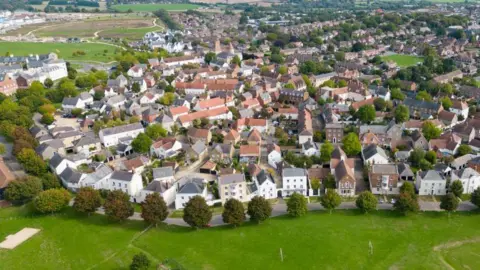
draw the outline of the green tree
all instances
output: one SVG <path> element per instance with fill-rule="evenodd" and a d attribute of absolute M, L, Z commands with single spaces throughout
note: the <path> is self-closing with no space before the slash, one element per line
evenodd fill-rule
<path fill-rule="evenodd" d="M 244 222 L 245 218 L 245 210 L 243 204 L 239 201 L 235 199 L 231 198 L 226 201 L 224 205 L 224 209 L 222 214 L 222 218 L 225 223 L 233 225 L 235 227 L 242 224 Z"/>
<path fill-rule="evenodd" d="M 431 150 L 432 151 L 428 151 L 425 155 L 425 159 L 432 164 L 436 164 L 437 156 L 435 151 Z"/>
<path fill-rule="evenodd" d="M 327 189 L 325 195 L 323 195 L 320 199 L 320 203 L 325 209 L 329 210 L 330 213 L 341 204 L 341 198 L 339 194 L 333 189 L 329 189 L 331 188 Z"/>
<path fill-rule="evenodd" d="M 453 105 L 452 101 L 447 97 L 445 97 L 439 100 L 441 101 L 443 107 L 445 110 L 449 110 L 452 105 Z"/>
<path fill-rule="evenodd" d="M 74 201 L 73 207 L 76 211 L 89 214 L 96 212 L 98 208 L 102 205 L 102 198 L 99 191 L 91 187 L 83 187 L 78 190 L 78 191 Z"/>
<path fill-rule="evenodd" d="M 231 60 L 231 64 L 235 64 L 239 66 L 240 68 L 241 64 L 241 60 L 238 55 L 235 55 L 233 59 Z"/>
<path fill-rule="evenodd" d="M 478 187 L 478 188 L 474 190 L 474 191 L 471 195 L 471 200 L 470 198 L 471 203 L 477 206 L 478 207 L 480 207 L 480 187 Z"/>
<path fill-rule="evenodd" d="M 394 113 L 396 122 L 398 123 L 402 123 L 408 121 L 410 117 L 409 113 L 409 109 L 404 105 L 398 105 L 396 108 Z"/>
<path fill-rule="evenodd" d="M 130 203 L 130 199 L 129 195 L 120 190 L 114 190 L 109 193 L 105 201 L 104 206 L 106 216 L 110 218 L 111 220 L 119 222 L 124 221 L 135 213 L 132 204 Z"/>
<path fill-rule="evenodd" d="M 463 144 L 459 146 L 457 150 L 457 156 L 461 156 L 472 153 L 472 149 L 469 145 Z"/>
<path fill-rule="evenodd" d="M 329 162 L 331 158 L 331 155 L 334 149 L 333 145 L 328 141 L 324 141 L 326 142 L 323 144 L 322 144 L 320 152 L 320 161 L 324 163 Z"/>
<path fill-rule="evenodd" d="M 357 197 L 356 201 L 356 205 L 362 212 L 367 213 L 376 210 L 378 201 L 376 197 L 369 191 L 364 191 Z"/>
<path fill-rule="evenodd" d="M 135 93 L 139 93 L 141 89 L 140 84 L 138 82 L 134 82 L 132 85 L 132 91 Z"/>
<path fill-rule="evenodd" d="M 168 133 L 168 131 L 160 124 L 151 124 L 146 128 L 145 132 L 149 138 L 150 137 L 153 140 L 157 140 L 157 139 L 166 137 Z"/>
<path fill-rule="evenodd" d="M 4 144 L 2 143 L 0 143 L 0 155 L 2 155 L 6 153 L 6 148 Z"/>
<path fill-rule="evenodd" d="M 418 167 L 419 167 L 421 160 L 424 160 L 425 156 L 425 153 L 423 149 L 421 148 L 416 148 L 410 153 L 409 160 L 413 166 Z"/>
<path fill-rule="evenodd" d="M 45 78 L 44 85 L 45 87 L 49 89 L 53 86 L 54 82 L 49 78 L 47 78 L 46 80 Z"/>
<path fill-rule="evenodd" d="M 321 185 L 321 183 L 320 179 L 316 178 L 317 177 L 312 177 L 310 180 L 310 184 L 312 189 L 315 190 L 316 190 L 320 189 Z"/>
<path fill-rule="evenodd" d="M 266 220 L 267 219 L 271 216 L 272 211 L 272 207 L 270 203 L 264 198 L 259 196 L 255 196 L 249 201 L 247 209 L 247 213 L 252 221 L 259 223 Z"/>
<path fill-rule="evenodd" d="M 425 138 L 429 141 L 432 139 L 435 139 L 439 137 L 442 131 L 442 130 L 438 128 L 430 121 L 427 121 L 423 123 L 422 128 L 422 132 Z"/>
<path fill-rule="evenodd" d="M 345 61 L 345 52 L 341 51 L 339 51 L 335 53 L 335 60 L 340 61 Z"/>
<path fill-rule="evenodd" d="M 50 104 L 45 104 L 43 105 L 38 108 L 38 112 L 42 114 L 42 115 L 45 114 L 52 114 L 56 112 L 56 107 L 55 109 L 54 105 Z"/>
<path fill-rule="evenodd" d="M 152 140 L 148 135 L 144 133 L 140 133 L 131 143 L 133 150 L 139 153 L 148 153 L 152 144 Z"/>
<path fill-rule="evenodd" d="M 415 188 L 413 184 L 414 183 L 408 182 L 404 182 L 402 186 L 400 187 L 399 192 L 402 193 L 407 193 L 411 195 L 411 196 L 415 196 Z"/>
<path fill-rule="evenodd" d="M 81 108 L 75 108 L 71 110 L 71 114 L 75 117 L 80 117 L 82 115 L 83 111 Z"/>
<path fill-rule="evenodd" d="M 358 135 L 355 133 L 351 132 L 344 137 L 342 141 L 343 143 L 343 149 L 348 156 L 353 156 L 358 155 L 361 151 L 361 144 L 359 140 Z"/>
<path fill-rule="evenodd" d="M 432 99 L 431 95 L 428 92 L 424 91 L 419 91 L 416 96 L 417 101 L 418 100 L 431 101 Z"/>
<path fill-rule="evenodd" d="M 194 228 L 198 228 L 207 226 L 210 221 L 212 217 L 212 213 L 206 202 L 204 198 L 200 196 L 194 196 L 187 202 L 183 211 L 184 212 L 183 219 L 189 225 Z"/>
<path fill-rule="evenodd" d="M 379 111 L 384 111 L 386 107 L 386 101 L 384 99 L 380 98 L 376 98 L 374 101 L 374 105 L 376 110 Z"/>
<path fill-rule="evenodd" d="M 46 125 L 51 125 L 55 120 L 53 116 L 53 115 L 46 113 L 47 114 L 43 114 L 41 119 L 41 123 L 45 124 Z"/>
<path fill-rule="evenodd" d="M 463 193 L 464 190 L 462 182 L 460 180 L 456 180 L 451 183 L 450 188 L 451 193 L 453 193 L 456 197 L 460 198 Z"/>
<path fill-rule="evenodd" d="M 27 177 L 14 181 L 10 182 L 4 191 L 4 196 L 6 200 L 15 204 L 23 204 L 31 200 L 36 196 L 42 191 L 42 182 L 38 177 L 27 176 Z"/>
<path fill-rule="evenodd" d="M 449 217 L 450 215 L 450 213 L 454 211 L 458 208 L 459 202 L 458 198 L 454 195 L 454 194 L 450 193 L 445 196 L 441 198 L 440 207 L 442 209 L 448 212 Z"/>
<path fill-rule="evenodd" d="M 278 69 L 278 73 L 282 75 L 284 75 L 288 73 L 288 68 L 285 66 L 280 66 Z"/>
<path fill-rule="evenodd" d="M 397 199 L 394 204 L 394 209 L 406 215 L 406 214 L 411 213 L 415 213 L 419 211 L 419 205 L 416 196 L 411 194 L 411 193 L 406 192 L 402 192 Z"/>
<path fill-rule="evenodd" d="M 163 105 L 169 106 L 169 105 L 173 104 L 173 103 L 175 99 L 175 94 L 170 92 L 167 92 L 159 99 L 159 103 Z"/>
<path fill-rule="evenodd" d="M 150 266 L 151 263 L 148 257 L 143 253 L 139 253 L 135 255 L 134 256 L 130 265 L 130 270 L 148 270 Z"/>
<path fill-rule="evenodd" d="M 364 123 L 369 123 L 375 120 L 376 113 L 375 108 L 373 105 L 365 105 L 361 107 L 360 107 L 358 111 L 357 112 L 357 117 Z"/>
<path fill-rule="evenodd" d="M 37 197 L 33 200 L 33 204 L 36 210 L 41 213 L 52 213 L 60 211 L 68 205 L 71 198 L 70 194 L 67 190 L 63 189 L 51 189 L 44 191 L 40 192 Z"/>
<path fill-rule="evenodd" d="M 36 154 L 36 153 L 33 149 L 29 149 L 25 148 L 25 149 L 21 150 L 19 154 L 17 156 L 18 161 L 22 164 L 26 172 L 31 174 L 35 176 L 39 176 L 42 175 L 47 172 L 47 167 L 45 163 L 41 157 Z"/>
<path fill-rule="evenodd" d="M 60 182 L 58 178 L 55 174 L 51 173 L 48 173 L 44 174 L 40 177 L 42 181 L 43 189 L 44 190 L 61 188 L 61 186 Z"/>
<path fill-rule="evenodd" d="M 166 204 L 163 198 L 159 194 L 155 192 L 147 195 L 144 202 L 142 202 L 141 207 L 141 215 L 144 220 L 147 224 L 156 226 L 167 218 L 168 214 L 168 209 Z"/>
<path fill-rule="evenodd" d="M 216 58 L 216 54 L 214 52 L 210 52 L 205 55 L 204 60 L 207 64 L 210 64 L 211 62 L 215 62 L 217 57 Z"/>
<path fill-rule="evenodd" d="M 298 217 L 302 216 L 306 214 L 308 210 L 307 207 L 307 199 L 301 194 L 297 193 L 293 193 L 289 198 L 287 202 L 287 211 L 290 216 L 294 217 Z"/>
<path fill-rule="evenodd" d="M 394 88 L 392 89 L 391 90 L 391 98 L 395 100 L 399 100 L 403 101 L 405 98 L 405 96 L 399 88 Z"/>

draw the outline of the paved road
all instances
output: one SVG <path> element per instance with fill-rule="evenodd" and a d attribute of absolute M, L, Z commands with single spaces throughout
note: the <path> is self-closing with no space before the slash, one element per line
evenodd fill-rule
<path fill-rule="evenodd" d="M 439 202 L 431 202 L 419 201 L 421 211 L 442 211 L 439 206 Z M 285 203 L 279 203 L 272 206 L 272 217 L 280 216 L 287 214 L 287 208 Z M 170 225 L 174 225 L 188 227 L 189 225 L 184 222 L 182 218 L 167 218 L 164 222 Z M 470 211 L 475 209 L 478 207 L 467 201 L 465 202 L 461 202 L 457 210 L 458 211 Z M 221 215 L 214 215 L 211 220 L 210 224 L 212 227 L 225 225 L 222 219 Z M 355 202 L 344 202 L 337 208 L 343 210 L 347 210 L 356 209 Z M 308 203 L 308 211 L 320 211 L 325 209 L 318 203 Z M 378 205 L 378 210 L 393 210 L 392 204 L 383 203 Z M 135 212 L 134 215 L 129 218 L 131 220 L 142 220 L 140 213 Z M 100 214 L 105 214 L 103 208 L 101 208 L 96 212 Z"/>

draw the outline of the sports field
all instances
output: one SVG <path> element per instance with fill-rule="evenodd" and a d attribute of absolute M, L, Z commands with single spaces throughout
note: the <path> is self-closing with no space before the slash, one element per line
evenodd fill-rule
<path fill-rule="evenodd" d="M 392 61 L 396 62 L 398 66 L 402 67 L 406 67 L 415 65 L 419 62 L 423 62 L 423 58 L 421 57 L 413 56 L 409 55 L 393 54 L 394 55 L 390 55 L 382 57 L 382 59 L 388 61 Z"/>
<path fill-rule="evenodd" d="M 163 225 L 140 234 L 146 228 L 142 221 L 128 221 L 122 224 L 111 223 L 103 216 L 96 215 L 89 217 L 77 215 L 70 208 L 55 216 L 34 216 L 25 208 L 0 209 L 0 239 L 25 227 L 39 228 L 41 232 L 13 250 L 0 250 L 0 269 L 127 269 L 133 255 L 141 251 L 146 252 L 153 262 L 161 262 L 167 259 L 176 261 L 186 269 L 449 269 L 450 264 L 457 269 L 479 269 L 478 253 L 480 249 L 479 213 L 454 213 L 449 220 L 445 213 L 423 213 L 408 217 L 398 216 L 395 212 L 385 211 L 364 215 L 354 211 L 338 211 L 331 214 L 324 212 L 313 212 L 302 218 L 294 219 L 285 216 L 274 218 L 260 225 L 246 224 L 238 228 L 222 227 L 199 230 Z M 281 261 L 280 249 L 284 255 Z"/>
<path fill-rule="evenodd" d="M 7 52 L 19 56 L 33 54 L 43 54 L 52 52 L 57 53 L 59 57 L 67 60 L 90 61 L 107 62 L 114 61 L 114 54 L 116 47 L 102 44 L 92 43 L 39 43 L 17 42 L 1 42 L 0 47 L 4 53 Z M 74 51 L 84 51 L 86 55 L 76 56 L 72 55 Z"/>
<path fill-rule="evenodd" d="M 151 12 L 155 11 L 159 9 L 164 9 L 170 11 L 184 11 L 190 9 L 196 9 L 201 6 L 193 4 L 125 4 L 123 5 L 113 5 L 111 8 L 118 11 L 125 12 L 129 10 L 131 10 L 134 12 Z"/>

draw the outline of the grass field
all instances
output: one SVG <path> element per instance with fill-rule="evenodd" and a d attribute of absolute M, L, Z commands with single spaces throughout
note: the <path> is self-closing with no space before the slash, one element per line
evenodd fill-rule
<path fill-rule="evenodd" d="M 78 43 L 74 44 L 66 43 L 39 43 L 17 42 L 1 42 L 0 46 L 3 52 L 9 52 L 12 54 L 20 56 L 32 54 L 43 54 L 53 52 L 57 53 L 59 57 L 67 60 L 90 61 L 109 62 L 114 60 L 114 54 L 116 47 L 102 44 L 88 43 Z M 72 53 L 78 50 L 85 51 L 86 55 L 73 57 Z M 108 50 L 105 55 L 104 50 Z"/>
<path fill-rule="evenodd" d="M 151 12 L 155 11 L 159 9 L 164 9 L 170 11 L 184 11 L 190 9 L 195 9 L 201 6 L 193 4 L 126 4 L 124 5 L 114 5 L 110 8 L 117 10 L 118 11 L 125 12 L 129 10 L 130 9 L 134 12 Z"/>
<path fill-rule="evenodd" d="M 103 216 L 95 215 L 88 217 L 79 215 L 68 209 L 56 216 L 31 216 L 30 211 L 24 208 L 0 209 L 0 239 L 25 227 L 39 228 L 42 232 L 13 250 L 0 250 L 0 269 L 127 269 L 133 255 L 143 250 L 155 262 L 173 259 L 188 269 L 448 269 L 447 263 L 458 269 L 479 269 L 480 235 L 478 228 L 479 213 L 453 214 L 449 220 L 445 213 L 424 213 L 408 217 L 398 216 L 395 212 L 385 211 L 365 215 L 352 211 L 338 211 L 330 215 L 325 212 L 313 212 L 302 218 L 294 219 L 285 216 L 274 218 L 260 225 L 246 224 L 239 228 L 223 227 L 200 230 L 164 225 L 151 229 L 140 235 L 145 226 L 141 221 L 129 221 L 119 225 L 110 222 Z M 284 261 L 280 259 L 280 247 L 283 251 Z"/>
<path fill-rule="evenodd" d="M 415 65 L 419 62 L 423 62 L 423 59 L 424 58 L 415 56 L 407 55 L 393 54 L 395 55 L 391 55 L 382 57 L 383 60 L 392 61 L 396 62 L 398 66 L 402 67 L 406 67 Z"/>
<path fill-rule="evenodd" d="M 103 31 L 99 32 L 98 35 L 99 37 L 112 38 L 116 38 L 120 37 L 129 39 L 134 40 L 142 39 L 147 32 L 158 31 L 160 31 L 164 29 L 160 27 L 152 26 L 154 27 L 132 28 L 122 28 L 110 29 Z"/>

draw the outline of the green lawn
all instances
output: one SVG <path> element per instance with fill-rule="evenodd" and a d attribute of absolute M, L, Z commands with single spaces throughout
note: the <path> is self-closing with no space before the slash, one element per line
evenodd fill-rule
<path fill-rule="evenodd" d="M 423 62 L 423 59 L 424 58 L 415 56 L 407 55 L 393 54 L 395 55 L 391 55 L 382 57 L 383 60 L 388 60 L 396 62 L 398 66 L 402 67 L 406 67 L 415 65 L 419 62 Z"/>
<path fill-rule="evenodd" d="M 143 38 L 147 32 L 157 31 L 161 31 L 164 29 L 160 27 L 146 27 L 144 28 L 129 28 L 111 29 L 103 31 L 101 31 L 98 35 L 101 37 L 112 38 L 116 38 L 120 37 L 129 39 L 134 40 L 138 40 Z"/>
<path fill-rule="evenodd" d="M 129 10 L 130 9 L 135 12 L 148 12 L 155 11 L 159 9 L 164 9 L 170 11 L 182 11 L 190 9 L 195 9 L 201 6 L 193 4 L 125 4 L 123 5 L 114 5 L 110 8 L 117 10 L 118 11 L 125 12 Z"/>
<path fill-rule="evenodd" d="M 0 42 L 0 47 L 3 52 L 9 52 L 17 56 L 22 56 L 32 54 L 43 54 L 51 52 L 57 53 L 59 57 L 67 60 L 90 61 L 109 62 L 114 60 L 114 52 L 117 47 L 102 44 L 88 43 L 40 43 L 18 42 Z M 87 54 L 80 56 L 73 56 L 72 53 L 79 50 L 83 51 Z M 104 50 L 108 50 L 105 55 Z"/>
<path fill-rule="evenodd" d="M 131 221 L 120 224 L 111 223 L 103 216 L 95 215 L 88 217 L 75 214 L 70 208 L 57 216 L 33 216 L 24 208 L 0 209 L 0 239 L 25 227 L 41 228 L 40 233 L 13 250 L 0 250 L 0 269 L 127 269 L 133 255 L 141 251 L 145 252 L 154 262 L 161 262 L 167 259 L 176 261 L 187 269 L 447 269 L 446 261 L 457 269 L 479 269 L 480 233 L 478 229 L 479 213 L 454 213 L 449 221 L 445 213 L 426 213 L 405 217 L 390 211 L 380 211 L 366 216 L 355 211 L 337 211 L 330 215 L 325 212 L 313 212 L 302 218 L 294 219 L 286 216 L 274 218 L 260 225 L 246 224 L 238 228 L 222 227 L 199 230 L 163 225 L 139 235 L 145 228 L 144 222 Z M 282 248 L 284 260 L 279 259 Z M 434 248 L 441 245 L 445 247 Z"/>

